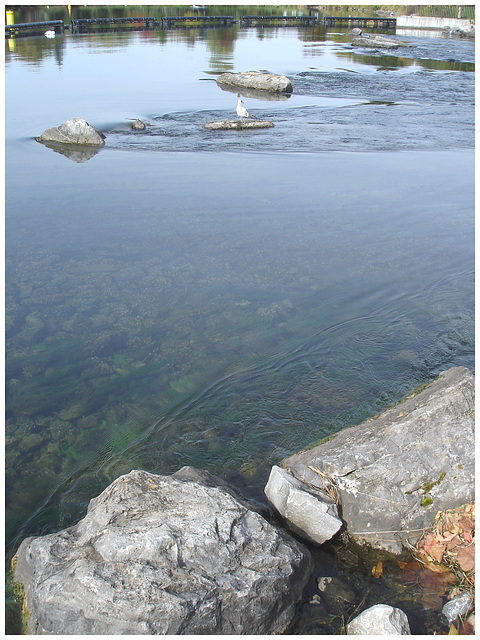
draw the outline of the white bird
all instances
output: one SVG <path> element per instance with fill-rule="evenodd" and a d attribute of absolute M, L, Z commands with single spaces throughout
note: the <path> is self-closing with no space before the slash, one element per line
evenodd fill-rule
<path fill-rule="evenodd" d="M 55 36 L 56 35 L 54 30 L 48 30 L 43 34 L 48 38 L 54 38 Z"/>
<path fill-rule="evenodd" d="M 255 116 L 251 116 L 247 110 L 243 105 L 243 101 L 239 97 L 237 105 L 236 110 L 237 115 L 241 118 L 252 118 Z"/>

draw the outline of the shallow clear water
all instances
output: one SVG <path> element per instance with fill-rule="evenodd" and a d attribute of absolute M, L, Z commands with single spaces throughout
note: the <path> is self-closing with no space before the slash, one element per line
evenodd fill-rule
<path fill-rule="evenodd" d="M 411 38 L 415 45 L 392 56 L 353 51 L 345 37 L 318 30 L 225 30 L 100 34 L 17 40 L 14 51 L 6 50 L 6 404 L 7 541 L 13 548 L 24 535 L 55 530 L 78 520 L 91 498 L 120 474 L 138 467 L 163 474 L 189 464 L 213 471 L 259 499 L 272 463 L 348 425 L 362 421 L 452 365 L 473 366 L 474 338 L 474 45 L 463 41 Z M 207 121 L 233 117 L 237 94 L 221 90 L 214 81 L 217 71 L 256 69 L 288 74 L 296 85 L 292 97 L 271 101 L 244 95 L 246 106 L 256 115 L 274 120 L 274 130 L 209 133 L 200 126 Z M 106 146 L 89 158 L 59 154 L 34 141 L 35 134 L 78 115 L 107 133 Z M 130 130 L 128 118 L 139 117 L 152 124 L 144 133 Z"/>

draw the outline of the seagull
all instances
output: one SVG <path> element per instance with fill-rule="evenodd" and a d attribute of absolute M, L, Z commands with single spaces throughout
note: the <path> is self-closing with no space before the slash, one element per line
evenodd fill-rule
<path fill-rule="evenodd" d="M 243 102 L 240 97 L 239 97 L 237 105 L 236 110 L 237 115 L 241 118 L 255 118 L 254 116 L 250 115 L 246 108 L 243 106 Z"/>

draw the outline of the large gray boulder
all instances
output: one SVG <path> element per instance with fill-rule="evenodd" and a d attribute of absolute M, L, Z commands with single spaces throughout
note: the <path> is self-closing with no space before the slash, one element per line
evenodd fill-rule
<path fill-rule="evenodd" d="M 346 629 L 347 635 L 364 635 L 368 636 L 375 635 L 410 635 L 410 629 L 407 616 L 402 610 L 383 604 L 377 604 L 365 610 L 348 624 Z"/>
<path fill-rule="evenodd" d="M 91 501 L 86 515 L 77 525 L 55 534 L 24 540 L 18 550 L 14 580 L 24 585 L 29 634 L 93 634 L 97 635 L 174 634 L 280 634 L 291 621 L 295 606 L 310 575 L 311 559 L 308 551 L 287 534 L 271 525 L 260 515 L 243 504 L 226 485 L 207 473 L 186 468 L 173 476 L 161 476 L 135 470 L 117 479 L 99 496 Z"/>
<path fill-rule="evenodd" d="M 89 145 L 94 146 L 104 146 L 105 135 L 96 128 L 90 125 L 83 118 L 73 117 L 57 127 L 54 127 L 43 132 L 40 136 L 35 139 L 39 142 L 46 142 L 64 144 Z"/>
<path fill-rule="evenodd" d="M 322 491 L 328 483 L 338 492 L 341 515 L 349 534 L 359 542 L 396 553 L 418 540 L 424 529 L 432 524 L 437 511 L 457 507 L 474 499 L 475 460 L 474 425 L 474 374 L 462 366 L 446 371 L 424 388 L 413 393 L 392 408 L 358 426 L 345 429 L 324 443 L 283 460 L 281 466 L 303 483 L 306 491 L 310 487 Z"/>
<path fill-rule="evenodd" d="M 220 85 L 225 85 L 243 88 L 242 87 L 271 92 L 282 92 L 291 93 L 293 89 L 291 81 L 286 76 L 274 74 L 264 73 L 253 71 L 248 72 L 232 73 L 223 73 L 218 76 L 216 82 Z"/>

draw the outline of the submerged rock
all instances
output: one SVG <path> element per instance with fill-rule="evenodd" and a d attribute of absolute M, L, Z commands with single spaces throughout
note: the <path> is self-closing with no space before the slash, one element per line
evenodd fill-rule
<path fill-rule="evenodd" d="M 383 604 L 378 604 L 365 610 L 348 624 L 346 630 L 348 635 L 410 635 L 410 629 L 407 616 L 404 612 L 399 609 Z"/>
<path fill-rule="evenodd" d="M 324 443 L 283 460 L 281 465 L 304 484 L 304 490 L 322 491 L 327 477 L 338 491 L 341 514 L 350 536 L 358 542 L 396 553 L 418 540 L 424 529 L 432 524 L 438 511 L 455 507 L 474 500 L 475 459 L 474 426 L 474 374 L 462 366 L 446 371 L 423 389 L 413 393 L 394 407 L 358 426 L 345 429 Z"/>
<path fill-rule="evenodd" d="M 275 126 L 273 122 L 264 120 L 254 119 L 246 119 L 244 120 L 228 120 L 212 122 L 204 124 L 203 127 L 208 130 L 232 130 L 253 129 L 270 128 Z"/>
<path fill-rule="evenodd" d="M 75 117 L 68 120 L 57 127 L 54 127 L 43 132 L 40 136 L 35 139 L 39 142 L 49 142 L 67 144 L 102 146 L 105 144 L 105 135 L 98 129 L 90 125 L 82 118 Z"/>
<path fill-rule="evenodd" d="M 238 87 L 243 87 L 260 90 L 274 92 L 282 92 L 291 93 L 293 89 L 291 81 L 286 76 L 274 74 L 264 73 L 253 71 L 248 72 L 232 73 L 223 73 L 218 76 L 216 82 L 220 85 L 228 85 Z"/>
<path fill-rule="evenodd" d="M 55 534 L 24 540 L 18 550 L 14 580 L 24 585 L 29 634 L 132 634 L 275 634 L 284 631 L 293 616 L 295 606 L 310 575 L 311 559 L 308 551 L 287 534 L 271 525 L 261 516 L 247 507 L 226 485 L 207 473 L 185 468 L 172 476 L 161 476 L 135 470 L 117 479 L 99 496 L 91 501 L 86 515 L 77 525 Z"/>
<path fill-rule="evenodd" d="M 354 604 L 356 597 L 356 595 L 352 589 L 344 581 L 337 577 L 333 576 L 324 576 L 317 578 L 318 590 L 328 602 L 331 609 L 339 610 L 346 604 Z"/>

